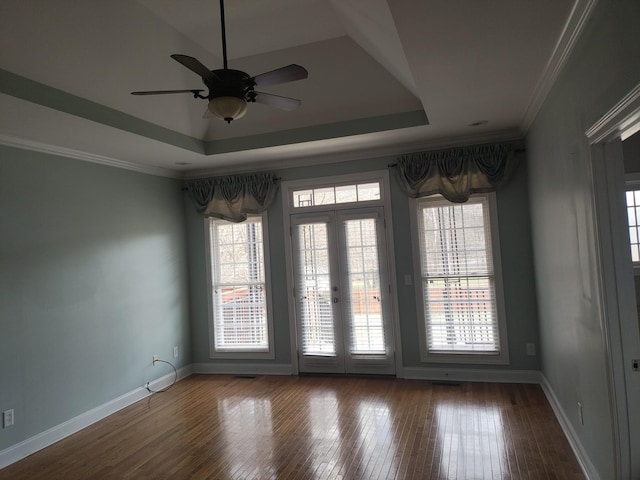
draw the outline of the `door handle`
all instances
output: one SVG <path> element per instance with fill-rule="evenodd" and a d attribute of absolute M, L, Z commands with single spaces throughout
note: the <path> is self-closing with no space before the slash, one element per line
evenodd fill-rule
<path fill-rule="evenodd" d="M 333 297 L 333 303 L 338 303 L 339 301 L 338 297 Z"/>

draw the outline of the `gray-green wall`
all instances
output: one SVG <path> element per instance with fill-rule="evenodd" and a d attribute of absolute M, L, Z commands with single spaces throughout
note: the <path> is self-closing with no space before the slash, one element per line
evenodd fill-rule
<path fill-rule="evenodd" d="M 526 343 L 538 343 L 538 332 L 530 228 L 526 163 L 523 159 L 509 185 L 498 193 L 498 211 L 507 315 L 510 362 L 509 366 L 495 367 L 464 365 L 464 368 L 504 368 L 512 370 L 539 370 L 538 356 L 526 356 Z M 405 367 L 446 366 L 420 363 L 414 286 L 404 286 L 404 275 L 413 274 L 420 261 L 412 257 L 409 199 L 401 191 L 395 178 L 391 175 L 391 203 L 394 228 L 395 255 L 403 362 Z M 204 223 L 188 200 L 185 205 L 188 228 L 192 318 L 192 337 L 193 359 L 195 363 L 214 363 L 223 361 L 209 358 L 204 232 Z M 271 283 L 274 287 L 273 296 L 276 355 L 273 364 L 291 364 L 291 336 L 286 287 L 285 247 L 282 200 L 280 194 L 268 212 L 271 271 Z M 387 165 L 396 161 L 388 157 L 344 162 L 325 165 L 282 169 L 274 172 L 284 181 L 348 174 L 387 169 Z M 256 363 L 238 359 L 235 363 Z M 234 363 L 226 359 L 223 363 Z"/>
<path fill-rule="evenodd" d="M 639 83 L 640 75 L 640 2 L 633 0 L 601 0 L 569 60 L 538 115 L 527 136 L 534 253 L 537 283 L 542 350 L 542 370 L 600 478 L 615 479 L 612 428 L 603 335 L 599 320 L 595 280 L 589 274 L 596 264 L 591 202 L 593 194 L 589 178 L 589 151 L 585 132 L 591 126 Z M 584 426 L 578 420 L 578 401 L 584 405 Z"/>
<path fill-rule="evenodd" d="M 154 354 L 173 362 L 173 345 L 179 346 L 180 356 L 174 361 L 177 367 L 191 363 L 185 225 L 181 182 L 100 165 L 0 146 L 0 410 L 15 409 L 15 426 L 0 430 L 0 451 L 138 388 L 172 370 L 151 365 Z"/>

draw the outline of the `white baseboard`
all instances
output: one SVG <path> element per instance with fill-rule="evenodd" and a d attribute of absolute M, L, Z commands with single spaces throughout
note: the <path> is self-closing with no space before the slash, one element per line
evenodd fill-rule
<path fill-rule="evenodd" d="M 65 422 L 33 436 L 0 452 L 0 469 L 18 461 L 69 436 L 98 421 L 150 395 L 144 385 L 129 392 L 77 416 Z M 173 372 L 148 383 L 151 390 L 160 390 L 170 385 L 173 381 L 175 376 Z M 178 381 L 192 374 L 192 365 L 178 369 Z"/>
<path fill-rule="evenodd" d="M 541 375 L 539 371 L 535 370 L 482 369 L 456 368 L 430 367 L 404 367 L 402 373 L 402 377 L 408 379 L 414 379 L 444 381 L 469 382 L 521 383 L 541 383 Z"/>
<path fill-rule="evenodd" d="M 247 375 L 292 375 L 294 367 L 290 364 L 272 364 L 250 363 L 223 363 L 218 362 L 214 363 L 197 363 L 192 365 L 194 374 L 224 374 Z"/>
<path fill-rule="evenodd" d="M 550 384 L 544 375 L 541 372 L 541 386 L 548 400 L 579 463 L 585 476 L 589 480 L 600 480 L 600 477 L 588 456 L 576 432 L 568 418 L 569 418 L 559 402 Z"/>

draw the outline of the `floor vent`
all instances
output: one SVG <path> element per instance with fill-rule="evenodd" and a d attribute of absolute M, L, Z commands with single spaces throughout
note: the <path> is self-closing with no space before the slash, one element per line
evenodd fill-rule
<path fill-rule="evenodd" d="M 430 383 L 434 386 L 453 386 L 458 387 L 462 385 L 461 383 L 452 381 L 433 381 Z"/>

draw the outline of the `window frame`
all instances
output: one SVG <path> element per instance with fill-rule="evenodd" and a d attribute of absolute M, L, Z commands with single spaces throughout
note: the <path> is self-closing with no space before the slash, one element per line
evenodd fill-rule
<path fill-rule="evenodd" d="M 419 216 L 423 205 L 429 203 L 442 202 L 443 198 L 440 194 L 410 200 L 410 221 L 414 266 L 414 281 L 421 362 L 428 363 L 473 364 L 497 364 L 504 365 L 509 364 L 508 338 L 501 261 L 498 222 L 497 205 L 495 192 L 474 194 L 471 198 L 483 197 L 487 199 L 489 224 L 488 228 L 491 238 L 491 250 L 493 261 L 493 271 L 495 302 L 499 342 L 499 349 L 498 353 L 478 351 L 474 352 L 462 351 L 458 353 L 444 352 L 430 352 L 427 343 L 427 321 L 425 303 L 422 285 L 423 280 L 420 231 L 419 230 Z"/>
<path fill-rule="evenodd" d="M 213 359 L 219 358 L 234 359 L 274 359 L 275 355 L 271 285 L 270 257 L 267 213 L 248 215 L 248 218 L 261 218 L 264 268 L 264 284 L 267 320 L 267 339 L 268 345 L 267 350 L 258 351 L 244 348 L 234 349 L 216 350 L 213 287 L 213 281 L 214 267 L 212 253 L 211 223 L 225 220 L 213 217 L 204 218 L 207 284 L 208 311 L 209 341 L 209 357 Z"/>

